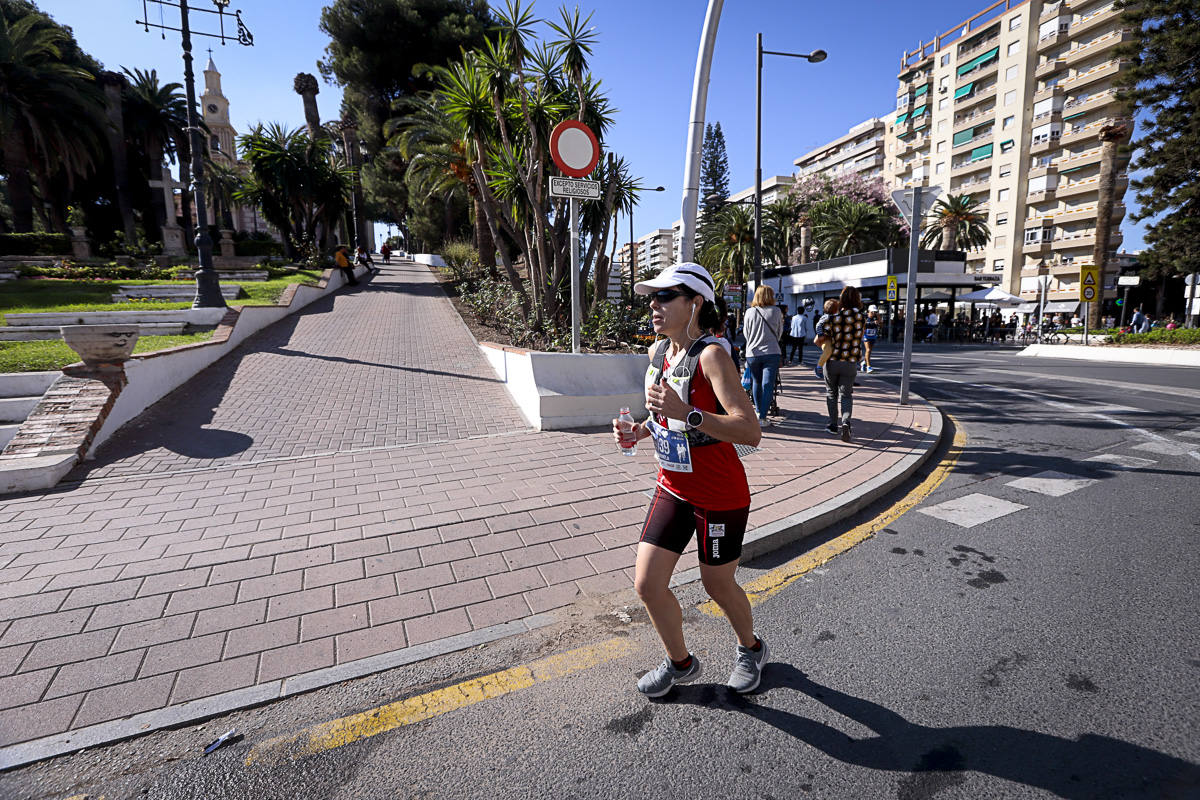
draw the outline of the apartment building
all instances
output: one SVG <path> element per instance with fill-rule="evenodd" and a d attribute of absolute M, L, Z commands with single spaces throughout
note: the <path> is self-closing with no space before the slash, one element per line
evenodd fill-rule
<path fill-rule="evenodd" d="M 950 194 L 967 194 L 984 204 L 993 238 L 987 247 L 968 252 L 968 272 L 1001 273 L 1003 288 L 1033 298 L 1043 277 L 1049 275 L 1049 298 L 1067 301 L 1078 297 L 1079 266 L 1093 263 L 1100 154 L 1099 131 L 1106 124 L 1129 121 L 1114 95 L 1113 81 L 1122 66 L 1112 49 L 1130 36 L 1111 0 L 1000 0 L 917 49 L 903 54 L 896 113 L 887 124 L 884 177 L 896 186 L 937 185 Z M 1118 200 L 1113 216 L 1112 250 L 1121 245 L 1119 226 L 1126 207 Z M 1111 263 L 1104 297 L 1114 297 L 1116 267 Z M 1128 180 L 1122 166 L 1117 190 L 1122 196 Z"/>
<path fill-rule="evenodd" d="M 676 232 L 671 227 L 655 230 L 639 238 L 636 244 L 636 268 L 639 275 L 648 270 L 658 271 L 677 260 Z M 618 271 L 628 279 L 628 266 L 630 262 L 630 246 L 628 242 L 618 249 Z"/>
<path fill-rule="evenodd" d="M 783 197 L 795 182 L 794 176 L 788 175 L 776 175 L 764 179 L 761 186 L 762 190 L 762 203 L 764 207 Z M 734 194 L 730 195 L 727 202 L 732 203 L 754 203 L 755 191 L 753 185 Z"/>
<path fill-rule="evenodd" d="M 846 134 L 794 160 L 798 177 L 805 177 L 816 174 L 821 174 L 834 177 L 850 174 L 857 174 L 869 178 L 876 177 L 883 174 L 887 128 L 886 115 L 879 117 L 873 117 L 852 127 Z"/>

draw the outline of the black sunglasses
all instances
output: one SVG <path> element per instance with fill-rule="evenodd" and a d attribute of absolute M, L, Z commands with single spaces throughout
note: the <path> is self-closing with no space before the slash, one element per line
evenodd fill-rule
<path fill-rule="evenodd" d="M 653 292 L 649 295 L 650 299 L 656 299 L 661 305 L 669 302 L 680 296 L 686 296 L 684 292 L 672 289 L 661 289 Z"/>

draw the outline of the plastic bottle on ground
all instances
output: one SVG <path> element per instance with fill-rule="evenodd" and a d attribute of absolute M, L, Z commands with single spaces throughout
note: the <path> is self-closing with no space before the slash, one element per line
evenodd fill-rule
<path fill-rule="evenodd" d="M 635 422 L 631 415 L 629 407 L 621 407 L 618 419 L 618 423 L 621 441 L 619 447 L 623 455 L 630 456 L 635 456 L 637 449 L 637 438 L 634 430 Z"/>

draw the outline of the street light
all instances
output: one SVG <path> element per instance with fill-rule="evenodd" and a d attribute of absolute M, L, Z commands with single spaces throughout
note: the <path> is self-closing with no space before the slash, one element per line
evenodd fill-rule
<path fill-rule="evenodd" d="M 630 237 L 629 242 L 630 252 L 628 265 L 630 274 L 630 291 L 631 303 L 635 294 L 634 287 L 636 280 L 636 244 L 634 238 L 634 210 L 636 203 L 636 199 L 631 196 L 631 201 L 629 215 L 629 223 Z M 665 187 L 659 186 L 649 191 L 661 192 L 665 191 Z"/>
<path fill-rule="evenodd" d="M 827 52 L 819 49 L 807 54 L 801 54 L 778 51 L 768 51 L 763 49 L 761 31 L 757 36 L 756 106 L 756 158 L 755 181 L 755 239 L 754 248 L 755 270 L 755 282 L 756 288 L 762 283 L 761 230 L 762 184 L 761 157 L 761 147 L 762 67 L 764 54 L 800 58 L 804 59 L 811 63 L 819 63 L 827 58 Z"/>
<path fill-rule="evenodd" d="M 242 21 L 239 10 L 234 13 L 237 26 L 236 34 L 226 35 L 224 26 L 226 10 L 230 0 L 211 0 L 216 9 L 196 8 L 189 9 L 188 0 L 144 0 L 143 19 L 135 22 L 144 26 L 146 33 L 152 28 L 162 29 L 164 40 L 166 30 L 181 32 L 187 109 L 187 121 L 191 153 L 191 170 L 193 178 L 193 194 L 197 225 L 196 244 L 199 266 L 195 273 L 196 293 L 193 303 L 193 308 L 222 308 L 226 306 L 220 290 L 219 278 L 214 267 L 212 257 L 212 243 L 208 228 L 203 161 L 205 147 L 196 113 L 195 88 L 191 49 L 191 35 L 204 36 L 219 39 L 223 46 L 227 40 L 235 40 L 244 46 L 253 46 L 253 37 Z M 181 24 L 179 28 L 152 23 L 147 8 L 148 3 L 180 8 Z M 220 23 L 220 33 L 193 32 L 190 27 L 189 10 L 217 15 Z M 174 214 L 174 209 L 168 209 L 167 214 Z"/>

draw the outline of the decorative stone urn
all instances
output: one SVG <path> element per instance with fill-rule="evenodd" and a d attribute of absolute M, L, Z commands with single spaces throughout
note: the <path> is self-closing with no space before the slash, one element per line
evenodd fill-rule
<path fill-rule="evenodd" d="M 235 244 L 233 238 L 233 231 L 222 229 L 220 232 L 219 249 L 219 253 L 222 258 L 232 258 L 236 255 Z"/>
<path fill-rule="evenodd" d="M 125 382 L 124 363 L 130 357 L 140 333 L 138 325 L 134 324 L 75 325 L 59 327 L 66 344 L 81 357 L 84 366 L 71 365 L 64 367 L 63 372 L 68 375 L 96 379 L 110 385 L 123 386 Z"/>
<path fill-rule="evenodd" d="M 71 226 L 71 242 L 73 257 L 80 259 L 86 259 L 91 257 L 90 244 L 86 235 L 86 228 L 82 226 Z"/>

